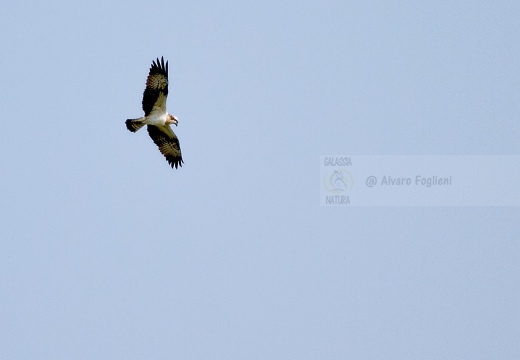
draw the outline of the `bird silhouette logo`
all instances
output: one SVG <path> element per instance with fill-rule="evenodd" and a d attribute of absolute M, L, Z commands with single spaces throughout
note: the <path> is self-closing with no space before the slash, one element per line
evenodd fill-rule
<path fill-rule="evenodd" d="M 325 175 L 323 180 L 325 188 L 331 193 L 338 194 L 343 193 L 347 191 L 352 188 L 353 184 L 353 180 L 352 175 L 348 172 L 344 170 L 340 169 L 341 170 L 334 170 Z"/>

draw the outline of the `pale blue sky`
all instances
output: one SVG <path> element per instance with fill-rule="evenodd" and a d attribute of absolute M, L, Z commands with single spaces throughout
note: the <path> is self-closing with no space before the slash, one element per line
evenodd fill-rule
<path fill-rule="evenodd" d="M 319 207 L 319 158 L 328 154 L 395 155 L 520 155 L 520 42 L 520 4 L 513 1 L 463 1 L 397 2 L 375 1 L 257 2 L 125 2 L 14 1 L 5 3 L 0 14 L 0 101 L 4 125 L 0 137 L 0 359 L 514 359 L 520 357 L 520 210 L 515 207 Z M 171 170 L 145 132 L 130 134 L 123 120 L 140 116 L 142 91 L 151 61 L 161 55 L 170 62 L 170 93 L 167 109 L 179 118 L 178 134 L 185 162 L 181 170 Z"/>

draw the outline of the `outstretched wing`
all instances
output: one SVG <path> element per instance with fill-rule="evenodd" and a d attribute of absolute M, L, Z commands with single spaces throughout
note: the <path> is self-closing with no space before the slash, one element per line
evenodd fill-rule
<path fill-rule="evenodd" d="M 163 57 L 161 57 L 161 60 L 158 59 L 152 63 L 147 80 L 145 89 L 143 94 L 142 107 L 147 117 L 154 107 L 159 108 L 164 112 L 166 112 L 166 101 L 168 93 L 168 60 L 165 65 Z"/>
<path fill-rule="evenodd" d="M 179 141 L 175 134 L 172 130 L 169 125 L 159 125 L 161 126 L 148 125 L 147 128 L 149 134 L 152 139 L 166 159 L 171 166 L 177 168 L 183 163 Z"/>

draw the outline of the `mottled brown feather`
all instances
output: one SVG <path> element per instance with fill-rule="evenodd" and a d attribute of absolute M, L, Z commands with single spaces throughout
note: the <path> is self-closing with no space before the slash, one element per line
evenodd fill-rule
<path fill-rule="evenodd" d="M 158 59 L 152 63 L 146 83 L 146 87 L 143 94 L 142 106 L 146 117 L 148 116 L 154 107 L 161 107 L 166 113 L 166 100 L 168 93 L 168 60 L 165 64 L 163 57 L 161 57 L 161 60 Z"/>
<path fill-rule="evenodd" d="M 183 161 L 179 141 L 175 134 L 172 130 L 169 125 L 156 126 L 152 125 L 148 125 L 147 128 L 149 134 L 151 138 L 158 147 L 160 151 L 165 157 L 168 162 L 172 168 L 178 168 L 178 166 L 182 166 Z"/>

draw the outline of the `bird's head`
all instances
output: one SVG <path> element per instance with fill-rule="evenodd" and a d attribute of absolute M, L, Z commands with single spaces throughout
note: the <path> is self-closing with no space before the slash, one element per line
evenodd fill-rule
<path fill-rule="evenodd" d="M 168 118 L 167 122 L 168 126 L 170 124 L 175 124 L 177 127 L 178 121 L 178 120 L 174 115 L 168 114 L 169 115 Z"/>

